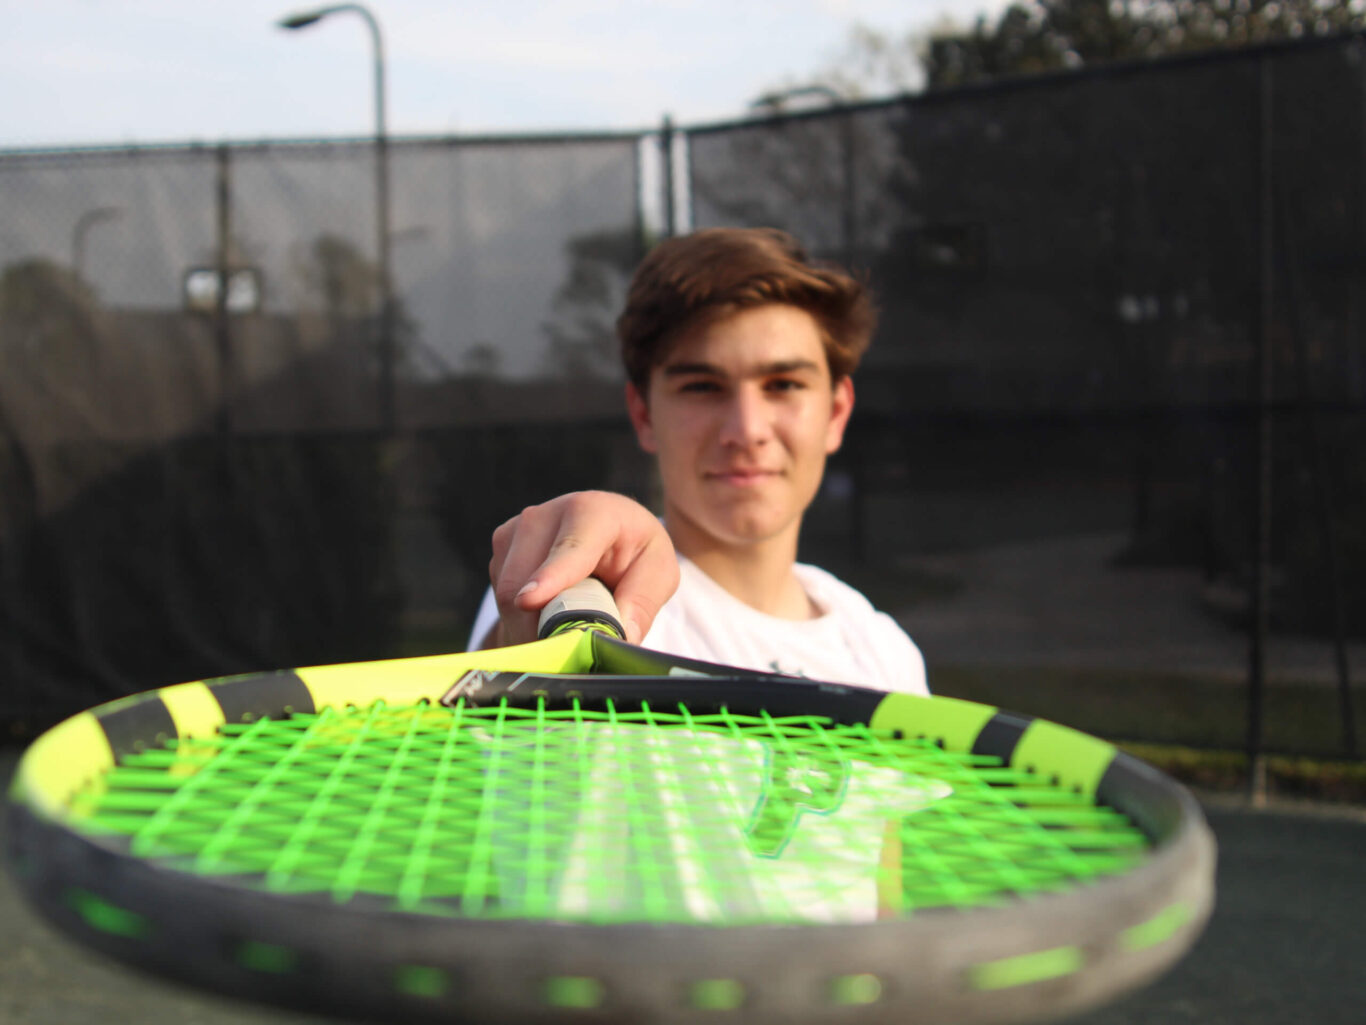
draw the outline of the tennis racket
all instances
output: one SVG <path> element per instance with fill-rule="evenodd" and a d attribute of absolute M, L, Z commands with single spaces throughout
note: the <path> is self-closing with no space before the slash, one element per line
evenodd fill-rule
<path fill-rule="evenodd" d="M 131 964 L 234 996 L 371 1021 L 542 1023 L 973 1023 L 1035 1019 L 1086 1008 L 1155 977 L 1194 943 L 1212 907 L 1214 844 L 1197 805 L 1180 786 L 1102 741 L 1051 723 L 956 699 L 918 697 L 737 670 L 626 645 L 601 585 L 548 607 L 540 641 L 499 650 L 255 674 L 173 686 L 103 705 L 53 727 L 22 756 L 8 802 L 11 868 L 31 903 L 68 934 Z"/>

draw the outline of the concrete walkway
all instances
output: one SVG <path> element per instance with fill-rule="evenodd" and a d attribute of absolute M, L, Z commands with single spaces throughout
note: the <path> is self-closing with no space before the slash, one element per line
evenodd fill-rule
<path fill-rule="evenodd" d="M 961 590 L 898 611 L 898 618 L 933 665 L 1050 666 L 1202 674 L 1240 684 L 1246 681 L 1248 644 L 1246 633 L 1218 621 L 1202 607 L 1204 582 L 1198 572 L 1183 569 L 1115 568 L 1110 562 L 1126 541 L 1126 534 L 1101 533 L 1017 543 L 990 548 L 905 559 L 902 566 L 936 578 L 961 582 Z M 1268 642 L 1267 678 L 1334 685 L 1336 678 L 1332 645 L 1325 640 L 1275 635 Z M 1366 667 L 1366 643 L 1348 647 L 1357 690 Z"/>

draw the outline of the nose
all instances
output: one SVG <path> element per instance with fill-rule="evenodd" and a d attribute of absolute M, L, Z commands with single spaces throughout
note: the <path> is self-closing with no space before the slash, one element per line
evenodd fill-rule
<path fill-rule="evenodd" d="M 734 391 L 727 402 L 721 427 L 720 440 L 724 445 L 745 448 L 762 445 L 772 437 L 772 424 L 771 413 L 760 388 L 742 387 Z"/>

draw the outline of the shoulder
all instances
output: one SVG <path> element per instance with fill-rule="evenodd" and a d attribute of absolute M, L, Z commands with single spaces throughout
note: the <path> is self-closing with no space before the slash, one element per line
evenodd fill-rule
<path fill-rule="evenodd" d="M 879 612 L 863 594 L 828 571 L 810 564 L 796 563 L 793 568 L 795 573 L 810 597 L 828 613 L 843 614 L 875 615 Z"/>
<path fill-rule="evenodd" d="M 858 590 L 827 571 L 811 565 L 798 563 L 794 569 L 808 594 L 824 615 L 841 621 L 849 629 L 869 640 L 876 639 L 884 643 L 911 645 L 910 639 L 891 615 L 875 608 L 868 598 Z"/>
<path fill-rule="evenodd" d="M 928 693 L 924 658 L 917 645 L 892 615 L 877 609 L 863 593 L 827 571 L 813 565 L 798 563 L 794 568 L 808 593 L 827 615 L 839 621 L 843 632 L 851 644 L 879 668 L 877 672 L 884 681 L 884 689 L 917 693 Z"/>

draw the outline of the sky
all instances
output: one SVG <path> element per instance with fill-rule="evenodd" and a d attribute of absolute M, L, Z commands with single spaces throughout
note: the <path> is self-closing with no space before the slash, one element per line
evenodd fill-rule
<path fill-rule="evenodd" d="M 367 5 L 381 24 L 386 54 L 389 133 L 396 135 L 457 135 L 641 129 L 657 125 L 666 113 L 682 126 L 743 117 L 752 99 L 776 87 L 799 84 L 836 60 L 856 22 L 901 37 L 947 16 L 965 25 L 998 0 L 375 0 Z M 275 26 L 282 16 L 315 6 L 290 0 L 0 0 L 0 96 L 0 149 L 334 137 L 368 135 L 374 128 L 372 44 L 362 17 L 347 11 L 293 33 Z"/>

